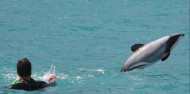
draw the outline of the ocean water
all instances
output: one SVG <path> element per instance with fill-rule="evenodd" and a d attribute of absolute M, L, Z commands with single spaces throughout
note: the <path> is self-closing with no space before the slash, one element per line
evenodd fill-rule
<path fill-rule="evenodd" d="M 189 78 L 190 68 L 189 51 L 189 29 L 189 0 L 1 0 L 0 7 L 0 80 L 1 86 L 10 85 L 12 81 L 16 78 L 16 64 L 19 59 L 26 57 L 32 62 L 32 77 L 37 80 L 38 80 L 50 69 L 51 65 L 56 65 L 55 72 L 57 76 L 57 86 L 53 87 L 49 87 L 42 90 L 29 92 L 20 90 L 13 90 L 2 88 L 0 90 L 0 94 L 189 94 L 190 85 Z M 177 32 L 184 33 L 185 36 L 174 49 L 167 60 L 163 62 L 160 61 L 142 70 L 137 70 L 127 73 L 121 73 L 120 70 L 124 62 L 131 54 L 130 47 L 136 43 L 147 43 L 164 36 L 172 34 Z"/>

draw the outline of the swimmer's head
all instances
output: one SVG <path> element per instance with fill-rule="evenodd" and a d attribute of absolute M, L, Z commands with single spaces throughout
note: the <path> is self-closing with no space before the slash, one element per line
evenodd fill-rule
<path fill-rule="evenodd" d="M 18 76 L 22 77 L 26 77 L 31 76 L 31 63 L 30 62 L 27 58 L 23 58 L 19 60 L 17 64 L 17 72 Z"/>

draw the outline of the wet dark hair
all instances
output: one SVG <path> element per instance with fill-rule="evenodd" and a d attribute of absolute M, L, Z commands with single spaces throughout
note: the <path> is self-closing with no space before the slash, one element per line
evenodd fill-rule
<path fill-rule="evenodd" d="M 23 58 L 19 60 L 17 64 L 17 74 L 21 77 L 31 76 L 31 65 L 30 61 L 26 58 Z"/>

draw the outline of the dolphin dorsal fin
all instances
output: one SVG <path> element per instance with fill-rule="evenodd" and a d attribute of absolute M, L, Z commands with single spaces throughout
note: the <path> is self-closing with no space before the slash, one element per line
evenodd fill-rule
<path fill-rule="evenodd" d="M 131 47 L 131 51 L 135 52 L 137 50 L 143 46 L 145 45 L 143 44 L 135 44 Z"/>
<path fill-rule="evenodd" d="M 166 52 L 161 56 L 161 60 L 164 61 L 169 57 L 170 53 L 169 51 L 167 52 Z"/>

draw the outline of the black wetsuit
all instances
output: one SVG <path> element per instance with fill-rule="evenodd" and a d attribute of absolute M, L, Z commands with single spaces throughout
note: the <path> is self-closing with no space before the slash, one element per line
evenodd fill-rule
<path fill-rule="evenodd" d="M 35 80 L 31 78 L 30 80 L 22 80 L 15 84 L 9 86 L 10 89 L 24 90 L 29 91 L 41 89 L 49 86 L 53 86 L 53 84 L 49 84 L 43 81 L 35 81 Z"/>

